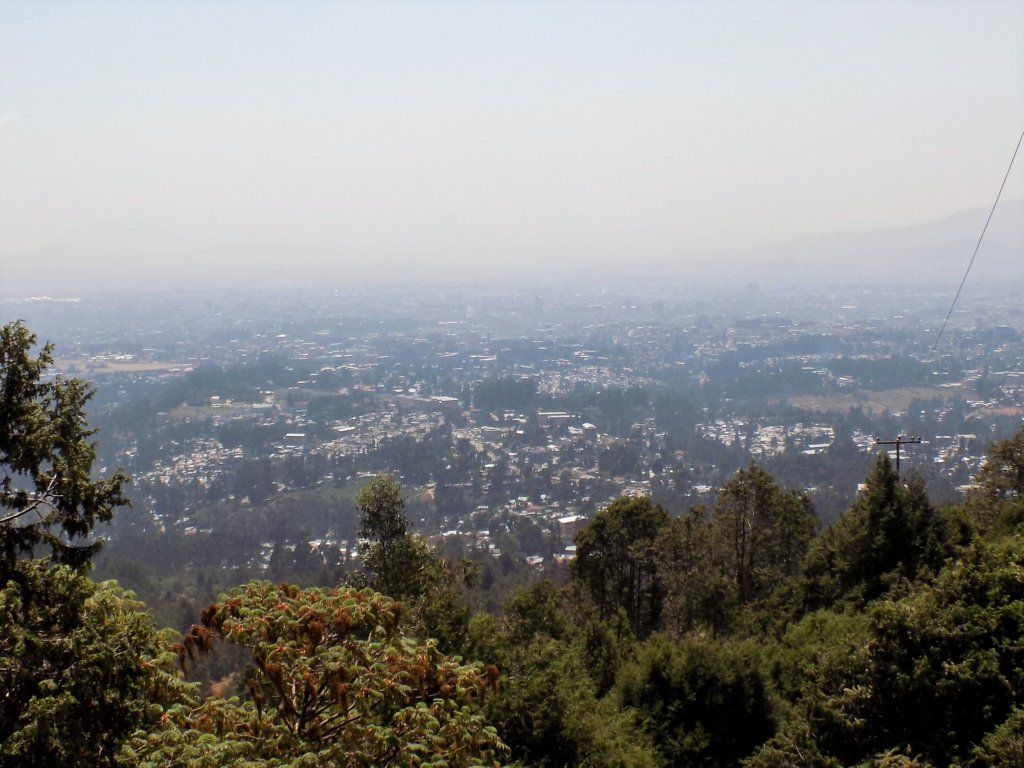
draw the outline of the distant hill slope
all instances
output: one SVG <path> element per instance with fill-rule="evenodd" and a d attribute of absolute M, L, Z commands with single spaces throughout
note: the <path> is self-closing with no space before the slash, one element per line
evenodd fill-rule
<path fill-rule="evenodd" d="M 559 278 L 576 275 L 591 279 L 616 278 L 626 273 L 635 278 L 700 278 L 791 283 L 822 279 L 855 283 L 899 279 L 939 281 L 945 284 L 962 276 L 989 211 L 985 207 L 959 212 L 935 221 L 891 229 L 814 235 L 754 250 L 717 256 L 691 254 L 684 243 L 678 244 L 679 258 L 649 258 L 641 254 L 623 254 L 620 261 L 602 258 L 599 263 L 583 265 L 567 259 L 564 265 L 532 257 L 495 259 L 482 254 L 479 263 L 447 268 L 445 254 L 376 252 L 341 248 L 319 249 L 275 243 L 225 243 L 196 247 L 173 246 L 163 237 L 161 247 L 141 248 L 135 235 L 103 248 L 95 236 L 20 253 L 0 253 L 3 269 L 0 297 L 90 291 L 113 287 L 133 289 L 220 285 L 245 286 L 290 283 L 390 281 L 400 274 L 405 281 L 418 279 L 433 283 L 465 276 L 476 278 L 497 274 L 503 278 L 543 276 Z M 995 213 L 971 278 L 977 280 L 1024 280 L 1024 201 L 1004 201 Z"/>
<path fill-rule="evenodd" d="M 978 208 L 956 213 L 936 221 L 892 229 L 809 236 L 746 254 L 745 258 L 762 270 L 775 270 L 784 265 L 804 269 L 838 278 L 862 279 L 869 276 L 899 278 L 945 279 L 962 276 L 980 236 L 990 209 Z M 1008 201 L 1000 204 L 993 217 L 972 272 L 975 279 L 994 279 L 1004 275 L 1024 276 L 1024 201 Z"/>

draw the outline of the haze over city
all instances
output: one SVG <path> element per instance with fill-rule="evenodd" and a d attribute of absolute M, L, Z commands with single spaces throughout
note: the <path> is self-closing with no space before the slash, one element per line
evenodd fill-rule
<path fill-rule="evenodd" d="M 639 1 L 0 0 L 0 766 L 280 768 L 480 768 L 1021 768 L 1024 744 L 1024 0 Z"/>
<path fill-rule="evenodd" d="M 737 2 L 453 3 L 4 2 L 0 2 L 0 255 L 7 266 L 4 294 L 46 287 L 166 285 L 177 277 L 258 268 L 264 280 L 300 267 L 344 279 L 402 268 L 479 275 L 644 265 L 677 269 L 703 265 L 727 271 L 744 260 L 856 261 L 864 252 L 817 236 L 880 230 L 865 249 L 887 252 L 885 231 L 959 217 L 947 256 L 951 280 L 966 261 L 1024 123 L 1024 2 L 866 3 Z M 990 234 L 995 257 L 1020 249 L 1024 173 L 1013 171 Z"/>

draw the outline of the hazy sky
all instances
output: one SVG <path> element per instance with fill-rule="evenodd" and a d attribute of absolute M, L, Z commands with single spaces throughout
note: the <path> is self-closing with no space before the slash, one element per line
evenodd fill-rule
<path fill-rule="evenodd" d="M 54 243 L 166 247 L 233 241 L 450 254 L 483 259 L 516 252 L 543 258 L 651 254 L 696 255 L 738 249 L 812 233 L 908 224 L 991 203 L 1024 121 L 1024 0 L 952 2 L 443 2 L 65 2 L 0 0 L 0 253 L 10 254 Z M 1023 158 L 1005 195 L 1024 198 Z"/>

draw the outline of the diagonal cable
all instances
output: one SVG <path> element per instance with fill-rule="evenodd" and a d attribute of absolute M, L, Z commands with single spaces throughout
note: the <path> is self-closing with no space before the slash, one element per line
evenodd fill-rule
<path fill-rule="evenodd" d="M 933 345 L 928 355 L 929 359 L 934 353 L 942 337 L 961 292 L 979 251 L 981 244 L 1004 189 L 1014 162 L 1024 138 L 1024 131 L 1022 131 L 1005 175 L 973 253 L 969 263 Z"/>

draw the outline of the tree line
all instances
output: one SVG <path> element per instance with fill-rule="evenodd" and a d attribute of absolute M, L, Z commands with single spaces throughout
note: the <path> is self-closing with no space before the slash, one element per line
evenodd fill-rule
<path fill-rule="evenodd" d="M 0 765 L 182 765 L 308 766 L 435 765 L 614 766 L 1006 766 L 1020 765 L 1024 750 L 1024 432 L 992 445 L 975 491 L 962 504 L 936 507 L 919 477 L 900 477 L 884 453 L 878 457 L 854 503 L 822 532 L 806 492 L 782 487 L 765 469 L 751 463 L 721 486 L 714 505 L 674 516 L 647 497 L 617 499 L 576 535 L 576 558 L 564 584 L 541 579 L 516 591 L 497 612 L 473 610 L 478 571 L 471 562 L 443 555 L 410 530 L 401 488 L 391 476 L 377 476 L 358 493 L 360 562 L 333 584 L 304 587 L 256 580 L 211 601 L 185 633 L 157 630 L 138 601 L 114 582 L 94 583 L 87 574 L 100 543 L 93 529 L 123 506 L 126 476 L 92 477 L 95 448 L 84 411 L 91 390 L 80 382 L 47 377 L 53 354 L 19 324 L 0 330 Z"/>

